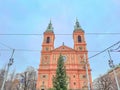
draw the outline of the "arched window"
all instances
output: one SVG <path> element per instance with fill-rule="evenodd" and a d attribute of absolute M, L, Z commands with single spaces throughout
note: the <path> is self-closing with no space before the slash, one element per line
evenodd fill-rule
<path fill-rule="evenodd" d="M 75 81 L 74 84 L 75 85 L 76 85 Z"/>
<path fill-rule="evenodd" d="M 47 37 L 46 43 L 50 43 L 50 37 Z"/>
<path fill-rule="evenodd" d="M 81 41 L 81 36 L 78 36 L 78 43 L 82 42 Z"/>

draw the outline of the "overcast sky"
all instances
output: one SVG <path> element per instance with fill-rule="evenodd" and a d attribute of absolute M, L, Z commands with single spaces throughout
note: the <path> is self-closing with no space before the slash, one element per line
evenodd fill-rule
<path fill-rule="evenodd" d="M 67 46 L 74 48 L 73 47 L 73 40 L 72 36 L 74 28 L 75 21 L 77 16 L 81 26 L 85 32 L 85 36 L 87 45 L 88 53 L 89 57 L 99 52 L 90 52 L 93 51 L 101 51 L 112 45 L 120 40 L 120 0 L 0 0 L 0 42 L 8 46 L 9 47 L 6 47 L 1 44 L 0 45 L 0 68 L 1 68 L 8 62 L 12 52 L 10 48 L 18 49 L 37 50 L 41 50 L 41 46 L 43 38 L 43 35 L 1 35 L 2 34 L 43 34 L 43 33 L 46 29 L 51 18 L 54 29 L 54 33 L 57 34 L 72 34 L 70 35 L 56 35 L 55 42 L 55 47 L 61 46 L 63 41 Z M 38 69 L 40 60 L 40 51 L 18 51 L 16 50 L 14 54 L 14 63 L 11 68 L 11 70 L 15 68 L 16 68 L 16 72 L 21 72 L 25 70 L 27 66 L 32 66 Z M 108 63 L 109 58 L 107 52 L 105 52 L 89 60 L 91 65 L 93 79 L 94 79 L 100 75 L 105 73 L 110 69 Z M 120 52 L 112 52 L 111 54 L 115 64 L 116 64 L 120 63 Z M 86 33 L 88 33 L 119 33 L 119 34 L 107 34 L 92 35 Z M 120 44 L 112 48 L 113 49 L 117 48 Z M 2 49 L 7 49 L 7 51 L 1 50 Z"/>

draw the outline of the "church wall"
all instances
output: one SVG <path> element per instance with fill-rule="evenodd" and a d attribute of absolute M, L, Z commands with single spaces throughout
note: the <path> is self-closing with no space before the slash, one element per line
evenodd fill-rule
<path fill-rule="evenodd" d="M 52 79 L 55 75 L 56 74 L 57 62 L 60 55 L 64 56 L 65 60 L 64 60 L 66 68 L 66 71 L 68 79 L 68 88 L 71 89 L 82 89 L 87 87 L 87 83 L 86 68 L 86 63 L 84 62 L 87 62 L 87 64 L 89 76 L 90 83 L 92 84 L 92 79 L 90 65 L 88 59 L 88 54 L 87 50 L 86 45 L 84 34 L 84 32 L 81 28 L 78 21 L 76 23 L 75 29 L 73 33 L 73 38 L 74 44 L 73 48 L 71 48 L 65 45 L 64 44 L 57 48 L 54 48 L 54 43 L 55 35 L 54 35 L 52 26 L 51 21 L 49 24 L 47 29 L 44 33 L 44 37 L 43 41 L 41 54 L 40 63 L 38 71 L 37 89 L 44 90 L 46 90 L 53 87 L 52 84 Z"/>

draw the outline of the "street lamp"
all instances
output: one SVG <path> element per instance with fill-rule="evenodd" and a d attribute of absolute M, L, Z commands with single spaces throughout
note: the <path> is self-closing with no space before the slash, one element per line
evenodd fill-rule
<path fill-rule="evenodd" d="M 14 60 L 13 62 L 14 59 L 12 58 L 14 53 L 14 48 L 10 59 L 9 58 L 9 62 L 7 66 L 7 69 L 4 76 L 4 80 L 2 84 L 1 90 L 4 90 L 4 86 L 6 81 L 9 70 L 9 67 L 13 64 Z"/>
<path fill-rule="evenodd" d="M 85 54 L 84 55 L 84 60 L 86 69 L 86 73 L 88 82 L 88 90 L 90 90 L 90 83 L 88 71 L 88 64 Z"/>
<path fill-rule="evenodd" d="M 108 60 L 108 62 L 111 69 L 112 67 L 114 75 L 117 86 L 118 90 L 120 90 L 120 89 L 117 77 L 115 70 L 115 66 L 111 57 L 110 53 L 109 49 L 108 52 L 110 60 Z"/>

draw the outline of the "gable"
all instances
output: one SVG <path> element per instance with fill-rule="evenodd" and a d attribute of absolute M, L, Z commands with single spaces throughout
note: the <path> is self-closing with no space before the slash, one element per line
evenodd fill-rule
<path fill-rule="evenodd" d="M 77 51 L 67 46 L 63 45 L 51 51 L 54 52 L 65 52 L 63 51 L 67 52 L 72 51 L 74 52 Z"/>

